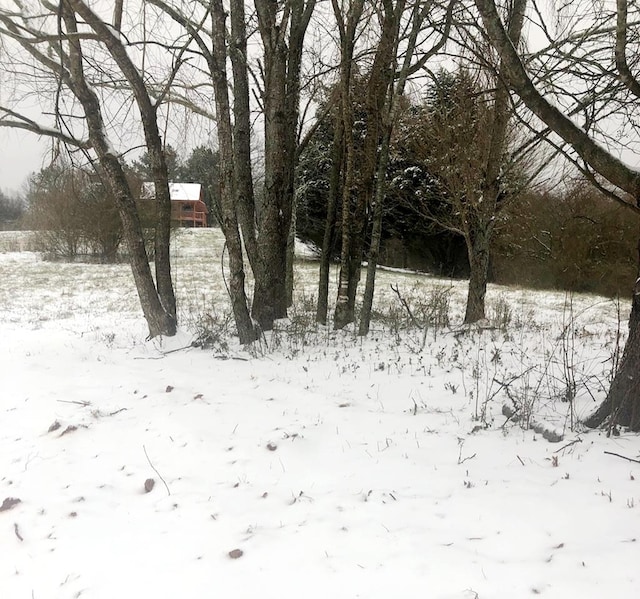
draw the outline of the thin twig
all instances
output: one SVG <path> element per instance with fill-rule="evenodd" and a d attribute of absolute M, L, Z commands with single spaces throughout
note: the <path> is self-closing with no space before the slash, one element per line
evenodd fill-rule
<path fill-rule="evenodd" d="M 79 405 L 83 407 L 91 406 L 91 402 L 87 401 L 64 400 L 63 400 L 56 400 L 59 402 Z"/>
<path fill-rule="evenodd" d="M 477 454 L 475 453 L 471 455 L 463 458 L 459 457 L 458 461 L 458 465 L 460 465 L 467 461 L 475 458 Z"/>
<path fill-rule="evenodd" d="M 113 416 L 119 413 L 127 410 L 129 408 L 124 407 L 109 413 L 109 416 Z"/>
<path fill-rule="evenodd" d="M 577 443 L 582 442 L 582 438 L 578 438 L 568 443 L 564 446 L 555 451 L 554 452 L 554 453 L 558 453 Z"/>
<path fill-rule="evenodd" d="M 617 453 L 606 451 L 603 453 L 621 458 L 635 463 L 640 463 L 640 460 L 632 458 L 627 457 Z"/>
<path fill-rule="evenodd" d="M 14 523 L 14 531 L 16 536 L 21 542 L 24 541 L 24 540 L 20 533 L 18 524 L 16 523 Z"/>
<path fill-rule="evenodd" d="M 166 355 L 177 352 L 192 348 L 193 346 L 190 344 L 183 347 L 181 347 L 165 351 L 166 352 L 162 352 L 161 351 L 162 355 Z"/>
<path fill-rule="evenodd" d="M 411 309 L 408 304 L 406 300 L 401 294 L 398 286 L 390 285 L 391 290 L 395 293 L 404 309 L 405 309 L 412 323 L 416 328 L 421 329 L 423 328 L 414 316 Z"/>
<path fill-rule="evenodd" d="M 145 446 L 143 444 L 143 450 L 149 464 L 154 471 L 158 476 L 163 483 L 167 491 L 169 496 L 171 495 L 170 490 L 166 482 L 162 476 L 152 463 L 147 453 Z"/>

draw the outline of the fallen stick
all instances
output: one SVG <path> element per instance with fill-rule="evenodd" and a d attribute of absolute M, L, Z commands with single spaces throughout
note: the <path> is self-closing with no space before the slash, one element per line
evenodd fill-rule
<path fill-rule="evenodd" d="M 622 458 L 623 459 L 636 463 L 640 463 L 640 460 L 632 458 L 613 452 L 608 451 L 604 451 L 604 453 L 610 455 Z"/>

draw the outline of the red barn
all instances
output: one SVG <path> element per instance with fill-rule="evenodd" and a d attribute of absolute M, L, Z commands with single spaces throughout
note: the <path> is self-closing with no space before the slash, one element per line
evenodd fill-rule
<path fill-rule="evenodd" d="M 208 227 L 207 219 L 208 210 L 203 200 L 203 192 L 201 184 L 197 183 L 176 183 L 170 182 L 169 187 L 171 202 L 171 220 L 179 226 L 188 227 Z M 155 187 L 153 183 L 145 182 L 142 187 L 141 196 L 142 199 L 155 199 Z"/>

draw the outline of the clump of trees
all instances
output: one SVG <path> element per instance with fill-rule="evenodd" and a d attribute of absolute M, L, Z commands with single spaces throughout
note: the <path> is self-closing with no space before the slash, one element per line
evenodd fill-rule
<path fill-rule="evenodd" d="M 24 203 L 22 198 L 5 192 L 0 189 L 0 230 L 19 229 L 21 217 L 24 215 Z"/>

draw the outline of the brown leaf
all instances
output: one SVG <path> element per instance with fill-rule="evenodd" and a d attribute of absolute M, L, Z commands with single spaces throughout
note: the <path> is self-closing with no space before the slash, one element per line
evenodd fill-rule
<path fill-rule="evenodd" d="M 169 393 L 173 391 L 174 387 L 170 385 L 167 385 L 165 391 L 167 393 Z"/>
<path fill-rule="evenodd" d="M 5 511 L 7 511 L 11 509 L 21 502 L 22 501 L 18 498 L 8 497 L 3 500 L 2 505 L 0 505 L 0 512 Z"/>
<path fill-rule="evenodd" d="M 144 487 L 145 493 L 148 493 L 152 491 L 155 485 L 155 481 L 153 478 L 149 478 L 145 480 Z"/>
<path fill-rule="evenodd" d="M 232 549 L 228 554 L 231 559 L 238 559 L 243 556 L 243 551 L 240 549 Z"/>

